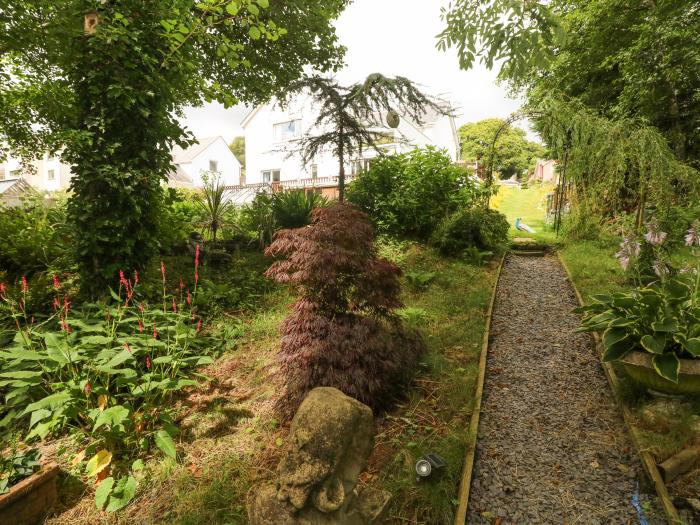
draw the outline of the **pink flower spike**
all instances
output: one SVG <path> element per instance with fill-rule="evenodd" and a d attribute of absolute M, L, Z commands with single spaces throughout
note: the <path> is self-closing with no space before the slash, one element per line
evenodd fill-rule
<path fill-rule="evenodd" d="M 189 307 L 191 304 L 191 300 L 192 300 L 190 291 L 188 289 L 187 293 L 186 302 Z"/>
<path fill-rule="evenodd" d="M 126 343 L 125 342 L 124 347 L 129 353 L 133 353 L 128 343 Z"/>
<path fill-rule="evenodd" d="M 119 270 L 120 284 L 125 287 L 127 287 L 127 281 L 124 274 L 123 270 Z"/>
<path fill-rule="evenodd" d="M 197 327 L 196 332 L 199 333 L 201 332 L 203 325 L 203 323 L 201 319 L 200 319 L 197 324 Z"/>
<path fill-rule="evenodd" d="M 163 261 L 161 261 L 161 273 L 164 280 L 165 276 L 165 272 L 166 274 L 165 266 Z"/>
<path fill-rule="evenodd" d="M 53 278 L 53 284 L 54 290 L 58 291 L 60 288 L 60 283 L 59 279 L 57 275 L 54 275 Z"/>
<path fill-rule="evenodd" d="M 63 306 L 64 308 L 64 312 L 66 316 L 68 315 L 70 308 L 70 301 L 68 297 L 69 296 L 64 296 Z"/>
<path fill-rule="evenodd" d="M 22 293 L 26 293 L 25 294 L 29 292 L 29 288 L 28 283 L 26 276 L 22 276 L 21 280 L 22 288 Z"/>
<path fill-rule="evenodd" d="M 139 333 L 143 333 L 144 331 L 144 327 L 142 322 L 140 321 L 142 320 L 138 320 L 138 327 Z"/>
<path fill-rule="evenodd" d="M 134 286 L 136 286 L 139 282 L 138 271 L 134 270 Z"/>
<path fill-rule="evenodd" d="M 180 280 L 179 287 L 181 291 L 185 288 L 185 286 L 182 278 L 180 278 Z"/>
<path fill-rule="evenodd" d="M 146 356 L 146 361 L 145 361 L 147 370 L 150 370 L 152 366 L 152 364 L 150 356 Z"/>
<path fill-rule="evenodd" d="M 138 306 L 139 311 L 143 314 L 144 312 L 144 307 L 142 303 L 141 302 Z"/>
<path fill-rule="evenodd" d="M 85 386 L 85 394 L 89 396 L 91 392 L 91 386 L 89 382 L 87 382 Z"/>
<path fill-rule="evenodd" d="M 177 313 L 177 304 L 175 298 L 173 298 L 172 303 L 172 311 L 175 313 Z"/>
<path fill-rule="evenodd" d="M 7 289 L 5 284 L 1 282 L 0 283 L 0 294 L 4 294 L 5 293 Z"/>
<path fill-rule="evenodd" d="M 53 310 L 56 311 L 59 309 L 60 305 L 58 298 L 59 297 L 54 297 L 53 302 Z"/>
<path fill-rule="evenodd" d="M 155 339 L 157 339 L 159 335 L 157 329 L 157 328 L 154 324 L 153 337 Z"/>

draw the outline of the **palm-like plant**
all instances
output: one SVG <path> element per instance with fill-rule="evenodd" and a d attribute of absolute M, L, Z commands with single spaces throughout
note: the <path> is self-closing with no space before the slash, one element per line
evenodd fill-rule
<path fill-rule="evenodd" d="M 429 109 L 448 115 L 450 110 L 443 101 L 422 93 L 413 82 L 404 77 L 389 78 L 377 73 L 368 76 L 364 82 L 346 86 L 339 85 L 335 79 L 319 76 L 312 76 L 292 84 L 287 93 L 308 92 L 321 110 L 311 129 L 322 130 L 319 134 L 308 134 L 298 140 L 298 150 L 305 165 L 310 165 L 321 151 L 330 149 L 337 158 L 339 165 L 339 201 L 344 202 L 345 186 L 345 160 L 369 147 L 381 153 L 378 146 L 387 134 L 382 129 L 398 126 L 398 115 L 402 114 L 420 125 Z"/>
<path fill-rule="evenodd" d="M 293 191 L 282 192 L 274 194 L 271 201 L 273 214 L 275 221 L 277 227 L 282 229 L 287 228 L 297 228 L 308 225 L 311 220 L 311 212 L 316 208 L 322 207 L 326 206 L 328 202 L 326 198 L 315 193 L 308 193 L 303 190 L 291 190 Z"/>
<path fill-rule="evenodd" d="M 219 176 L 212 174 L 208 174 L 203 177 L 204 183 L 203 198 L 198 201 L 204 215 L 202 225 L 210 234 L 213 241 L 217 241 L 217 233 L 226 223 L 227 216 L 233 207 L 230 197 L 227 193 L 225 185 Z"/>

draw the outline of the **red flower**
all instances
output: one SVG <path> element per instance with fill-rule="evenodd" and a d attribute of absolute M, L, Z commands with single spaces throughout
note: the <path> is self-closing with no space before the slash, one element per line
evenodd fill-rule
<path fill-rule="evenodd" d="M 69 296 L 64 296 L 64 300 L 63 303 L 65 315 L 67 316 L 69 312 L 70 306 L 70 301 L 68 297 Z"/>
<path fill-rule="evenodd" d="M 203 323 L 201 319 L 200 319 L 197 324 L 197 330 L 196 328 L 197 333 L 200 333 L 202 329 L 203 325 Z"/>
<path fill-rule="evenodd" d="M 21 281 L 22 287 L 22 291 L 23 293 L 27 293 L 29 292 L 29 288 L 26 276 L 22 276 Z"/>
<path fill-rule="evenodd" d="M 153 337 L 155 339 L 157 339 L 159 334 L 158 333 L 157 328 L 154 324 Z"/>
<path fill-rule="evenodd" d="M 136 286 L 138 283 L 139 282 L 138 271 L 135 270 L 134 273 L 134 285 Z"/>
<path fill-rule="evenodd" d="M 177 304 L 175 298 L 173 298 L 172 301 L 172 311 L 176 313 L 177 313 Z"/>
<path fill-rule="evenodd" d="M 146 356 L 146 362 L 145 360 L 146 366 L 146 367 L 149 371 L 151 368 L 152 364 L 150 356 Z"/>
<path fill-rule="evenodd" d="M 60 288 L 60 283 L 59 279 L 57 275 L 54 275 L 53 278 L 53 286 L 56 291 L 58 291 Z"/>
<path fill-rule="evenodd" d="M 189 307 L 191 304 L 191 294 L 189 290 L 187 292 L 186 302 Z"/>
<path fill-rule="evenodd" d="M 180 280 L 179 287 L 181 291 L 185 288 L 185 286 L 182 278 L 180 278 Z"/>
<path fill-rule="evenodd" d="M 5 293 L 7 289 L 5 284 L 1 282 L 0 283 L 0 294 L 4 294 Z"/>
<path fill-rule="evenodd" d="M 85 386 L 85 391 L 86 395 L 90 395 L 91 391 L 91 386 L 89 382 L 87 382 Z"/>
<path fill-rule="evenodd" d="M 123 270 L 119 270 L 120 284 L 128 289 L 128 284 L 124 274 Z"/>
<path fill-rule="evenodd" d="M 53 309 L 54 311 L 58 310 L 58 309 L 60 305 L 58 298 L 59 297 L 54 297 L 53 302 Z"/>
<path fill-rule="evenodd" d="M 143 314 L 144 312 L 144 307 L 142 303 L 141 302 L 138 306 L 139 311 Z"/>
<path fill-rule="evenodd" d="M 165 278 L 165 272 L 166 274 L 165 266 L 163 261 L 161 261 L 161 273 L 164 280 Z"/>
<path fill-rule="evenodd" d="M 195 261 L 195 283 L 198 283 L 199 278 L 198 267 L 199 269 L 200 257 L 200 245 L 198 242 L 196 246 Z"/>
<path fill-rule="evenodd" d="M 125 342 L 124 347 L 129 353 L 132 353 L 132 351 L 128 343 L 126 343 Z"/>
<path fill-rule="evenodd" d="M 144 329 L 143 322 L 142 324 L 141 320 L 138 320 L 138 325 L 139 333 L 143 333 Z"/>

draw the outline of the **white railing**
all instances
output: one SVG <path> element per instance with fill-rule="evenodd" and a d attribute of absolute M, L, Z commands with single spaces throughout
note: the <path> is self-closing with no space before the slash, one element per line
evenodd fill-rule
<path fill-rule="evenodd" d="M 283 180 L 278 182 L 260 183 L 232 186 L 229 186 L 225 189 L 238 193 L 248 192 L 253 191 L 257 192 L 264 191 L 281 191 L 295 189 L 304 189 L 315 188 L 334 187 L 338 185 L 339 176 L 331 176 L 329 177 L 322 177 L 287 180 Z M 346 175 L 345 179 L 346 185 L 356 179 L 358 175 Z"/>

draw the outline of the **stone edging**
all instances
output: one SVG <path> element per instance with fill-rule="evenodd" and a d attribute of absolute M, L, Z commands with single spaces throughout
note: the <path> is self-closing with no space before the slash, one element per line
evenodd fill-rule
<path fill-rule="evenodd" d="M 649 477 L 653 483 L 667 518 L 670 525 L 680 525 L 684 523 L 674 505 L 657 467 L 656 462 L 650 453 L 643 448 L 638 430 L 634 427 L 632 416 L 629 410 L 623 403 L 619 393 L 620 386 L 618 377 L 611 363 L 606 363 L 601 360 L 601 364 L 608 380 L 616 403 L 623 415 L 624 420 L 641 461 Z M 578 289 L 568 267 L 565 263 L 558 250 L 557 256 L 563 268 L 581 306 L 586 305 Z M 596 332 L 592 334 L 595 340 L 599 358 L 602 353 L 602 348 L 600 334 Z"/>
<path fill-rule="evenodd" d="M 473 470 L 477 441 L 478 430 L 486 368 L 492 316 L 502 269 L 507 253 L 506 251 L 501 258 L 498 268 L 487 313 L 479 364 L 479 371 L 473 409 L 468 432 L 468 439 L 466 455 L 458 495 L 459 502 L 455 516 L 454 525 L 464 525 L 466 521 Z"/>

